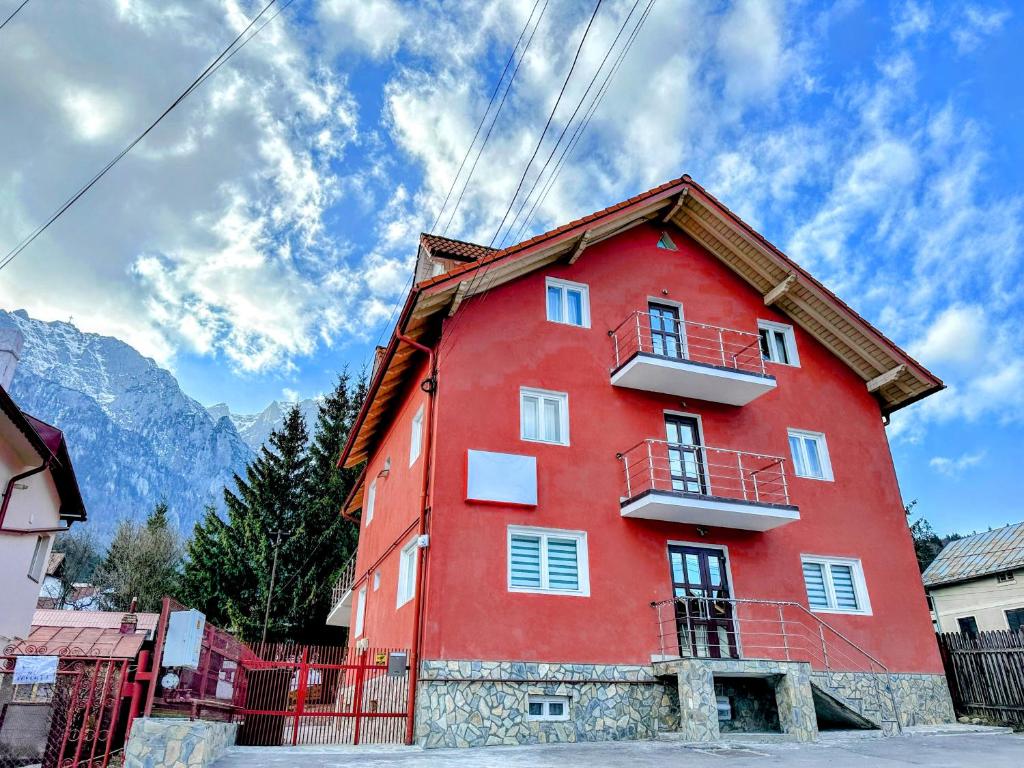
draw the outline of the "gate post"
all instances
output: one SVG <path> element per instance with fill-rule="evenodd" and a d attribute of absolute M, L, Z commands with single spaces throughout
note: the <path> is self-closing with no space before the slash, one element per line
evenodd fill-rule
<path fill-rule="evenodd" d="M 297 744 L 300 719 L 304 710 L 308 673 L 308 647 L 304 646 L 299 666 L 299 678 L 297 691 L 294 726 L 293 727 L 292 746 L 296 746 Z"/>
<path fill-rule="evenodd" d="M 353 744 L 357 746 L 360 742 L 360 735 L 363 705 L 363 690 L 364 678 L 366 667 L 366 659 L 367 651 L 362 651 L 359 655 L 356 670 L 356 677 L 353 703 L 355 715 L 354 732 L 354 739 Z"/>

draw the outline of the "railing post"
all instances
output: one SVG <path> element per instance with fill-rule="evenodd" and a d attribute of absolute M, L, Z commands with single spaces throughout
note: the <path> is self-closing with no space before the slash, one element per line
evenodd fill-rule
<path fill-rule="evenodd" d="M 824 636 L 823 626 L 819 623 L 818 627 L 819 631 L 819 636 L 822 648 L 822 656 L 826 673 L 831 673 L 828 657 L 827 647 Z"/>
<path fill-rule="evenodd" d="M 627 493 L 626 495 L 627 499 L 632 498 L 631 487 L 630 475 L 628 461 L 628 455 L 623 454 L 622 459 L 624 467 L 626 483 L 626 487 Z"/>
<path fill-rule="evenodd" d="M 754 489 L 754 493 L 755 501 L 760 502 L 759 489 L 756 472 L 752 476 L 752 480 Z"/>
<path fill-rule="evenodd" d="M 652 491 L 656 490 L 653 459 L 651 444 L 652 441 L 648 439 L 646 442 L 648 458 L 650 485 L 650 490 Z"/>
<path fill-rule="evenodd" d="M 780 458 L 779 465 L 780 473 L 782 481 L 783 499 L 785 504 L 789 504 L 788 491 L 788 487 L 785 469 L 785 460 Z"/>
<path fill-rule="evenodd" d="M 717 331 L 720 349 L 721 363 L 723 367 L 726 367 L 726 358 L 725 353 L 723 336 L 722 329 L 718 327 Z"/>
<path fill-rule="evenodd" d="M 615 358 L 615 366 L 616 370 L 619 367 L 620 363 L 619 344 L 617 331 L 613 333 L 613 339 Z"/>
<path fill-rule="evenodd" d="M 666 656 L 665 651 L 664 634 L 664 630 L 662 614 L 662 604 L 657 602 L 656 606 L 658 634 L 659 640 L 660 659 L 665 660 Z"/>
<path fill-rule="evenodd" d="M 743 499 L 747 502 L 748 498 L 745 480 L 745 473 L 742 460 L 742 453 L 738 452 L 737 453 L 738 468 L 740 476 Z M 755 484 L 755 491 L 756 489 L 756 476 L 754 476 L 753 480 Z"/>
<path fill-rule="evenodd" d="M 689 599 L 684 597 L 683 601 L 686 618 L 686 652 L 685 657 L 693 657 L 693 652 L 692 624 L 689 609 Z M 683 657 L 682 647 L 680 647 L 680 656 Z M 681 642 L 679 646 L 683 646 Z"/>
<path fill-rule="evenodd" d="M 641 325 L 640 318 L 642 313 L 638 310 L 634 315 L 636 328 L 637 348 L 637 352 L 644 352 Z"/>
<path fill-rule="evenodd" d="M 780 603 L 778 606 L 778 612 L 786 658 L 787 662 L 791 660 L 785 621 L 783 607 Z"/>

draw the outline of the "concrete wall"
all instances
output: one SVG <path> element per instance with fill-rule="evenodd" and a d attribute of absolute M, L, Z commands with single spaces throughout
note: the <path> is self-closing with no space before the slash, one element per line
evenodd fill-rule
<path fill-rule="evenodd" d="M 130 738 L 125 750 L 124 768 L 204 768 L 212 764 L 223 755 L 227 748 L 234 745 L 238 724 L 230 723 L 172 718 L 145 718 L 134 721 Z"/>
<path fill-rule="evenodd" d="M 38 581 L 30 578 L 29 571 L 38 536 L 30 533 L 0 532 L 0 604 L 0 638 L 25 638 L 29 632 L 32 617 L 42 585 L 42 577 Z M 13 491 L 4 522 L 4 528 L 53 528 L 59 525 L 59 497 L 50 472 L 46 471 L 21 480 Z M 11 477 L 38 466 L 42 460 L 25 438 L 4 415 L 0 415 L 0 491 L 5 490 Z M 48 557 L 53 541 L 53 534 L 43 534 L 48 536 L 44 558 Z"/>
<path fill-rule="evenodd" d="M 974 616 L 980 631 L 1009 629 L 1005 611 L 1024 608 L 1024 569 L 1016 569 L 1013 582 L 998 583 L 995 574 L 966 582 L 929 588 L 938 621 L 938 632 L 959 632 L 957 619 L 961 617 Z"/>

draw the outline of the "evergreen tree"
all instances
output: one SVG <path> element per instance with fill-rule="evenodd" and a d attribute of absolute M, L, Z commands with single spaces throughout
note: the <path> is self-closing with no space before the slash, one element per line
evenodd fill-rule
<path fill-rule="evenodd" d="M 101 593 L 101 603 L 106 610 L 127 611 L 133 599 L 137 597 L 137 611 L 159 611 L 163 596 L 176 596 L 178 592 L 183 550 L 180 534 L 169 524 L 167 504 L 159 502 L 142 525 L 130 520 L 121 520 L 105 556 L 96 569 L 94 580 Z"/>
<path fill-rule="evenodd" d="M 225 524 L 213 506 L 206 507 L 203 519 L 195 525 L 192 536 L 187 546 L 185 567 L 182 576 L 182 596 L 188 606 L 204 613 L 208 621 L 218 626 L 227 627 L 229 623 L 227 612 L 227 596 L 231 593 L 234 580 L 226 569 L 228 539 Z"/>

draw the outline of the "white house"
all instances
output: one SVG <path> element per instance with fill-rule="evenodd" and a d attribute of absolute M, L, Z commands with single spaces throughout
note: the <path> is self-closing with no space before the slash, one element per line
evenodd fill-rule
<path fill-rule="evenodd" d="M 29 632 L 55 535 L 67 529 L 73 522 L 86 520 L 86 513 L 63 434 L 60 430 L 21 411 L 7 392 L 23 343 L 20 332 L 14 329 L 4 329 L 0 334 L 0 486 L 3 490 L 0 514 L 0 638 L 25 638 Z"/>

